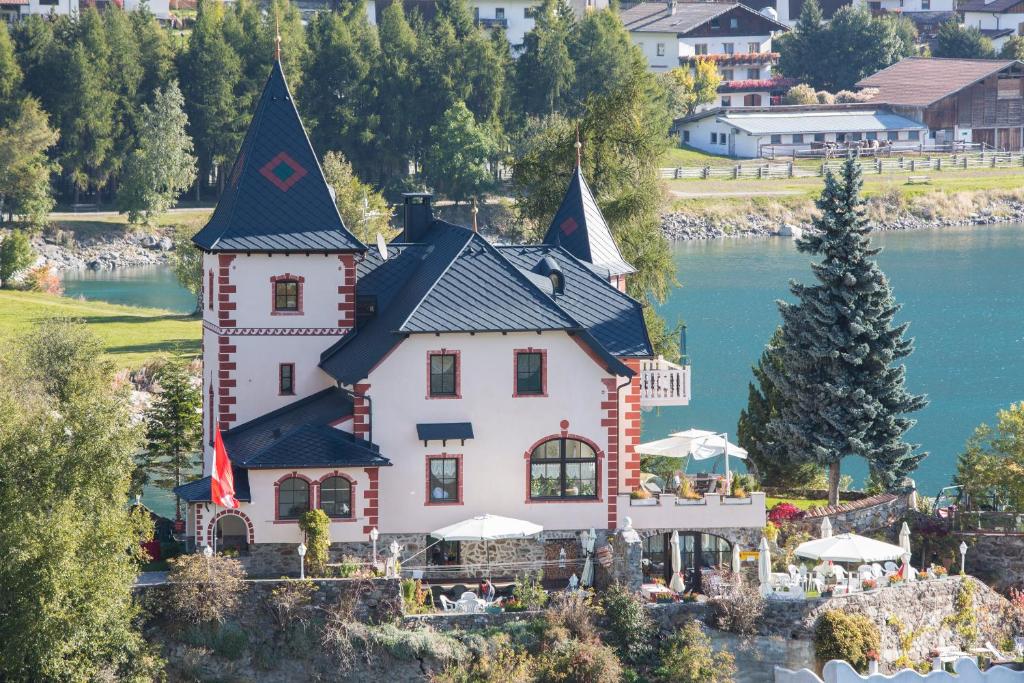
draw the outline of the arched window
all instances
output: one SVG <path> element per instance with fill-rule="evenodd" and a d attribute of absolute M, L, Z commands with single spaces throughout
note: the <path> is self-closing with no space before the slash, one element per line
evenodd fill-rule
<path fill-rule="evenodd" d="M 320 485 L 320 507 L 329 518 L 350 518 L 352 514 L 352 499 L 351 482 L 346 478 L 339 476 L 333 476 L 322 481 Z"/>
<path fill-rule="evenodd" d="M 294 476 L 286 479 L 279 484 L 278 499 L 278 519 L 296 519 L 310 509 L 310 494 L 309 483 L 303 479 Z"/>
<path fill-rule="evenodd" d="M 597 457 L 593 448 L 585 442 L 575 439 L 565 438 L 546 441 L 534 448 L 530 460 L 530 495 L 532 499 L 576 499 L 597 497 Z"/>

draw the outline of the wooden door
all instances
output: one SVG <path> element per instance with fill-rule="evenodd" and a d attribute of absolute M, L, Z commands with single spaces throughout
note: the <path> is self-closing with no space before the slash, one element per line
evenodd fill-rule
<path fill-rule="evenodd" d="M 995 133 L 995 129 L 972 129 L 971 134 L 972 137 L 971 142 L 977 144 L 983 144 L 994 148 L 996 144 Z"/>

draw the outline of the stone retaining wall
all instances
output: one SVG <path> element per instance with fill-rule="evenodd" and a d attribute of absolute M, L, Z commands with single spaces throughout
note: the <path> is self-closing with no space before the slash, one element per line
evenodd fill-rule
<path fill-rule="evenodd" d="M 969 548 L 965 558 L 968 573 L 975 574 L 992 580 L 1001 586 L 1012 587 L 1020 587 L 1024 582 L 1024 534 L 963 533 L 958 535 L 967 542 Z"/>
<path fill-rule="evenodd" d="M 833 527 L 833 533 L 863 533 L 894 529 L 910 511 L 916 510 L 916 490 L 911 489 L 895 494 L 884 494 L 846 503 L 828 508 L 815 508 L 802 518 L 792 522 L 792 526 L 806 531 L 817 538 L 823 518 L 828 517 Z"/>

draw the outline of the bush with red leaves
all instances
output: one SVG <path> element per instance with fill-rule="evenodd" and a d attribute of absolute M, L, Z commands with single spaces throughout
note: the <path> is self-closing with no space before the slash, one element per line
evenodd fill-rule
<path fill-rule="evenodd" d="M 768 516 L 769 521 L 779 526 L 783 523 L 791 520 L 800 518 L 805 514 L 801 510 L 791 503 L 782 502 L 777 504 L 769 511 Z"/>

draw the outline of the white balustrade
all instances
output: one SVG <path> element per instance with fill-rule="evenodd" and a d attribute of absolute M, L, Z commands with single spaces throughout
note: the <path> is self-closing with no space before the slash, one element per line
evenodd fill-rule
<path fill-rule="evenodd" d="M 640 407 L 675 406 L 689 405 L 690 397 L 690 367 L 676 364 L 659 357 L 658 359 L 641 361 L 640 374 Z"/>

